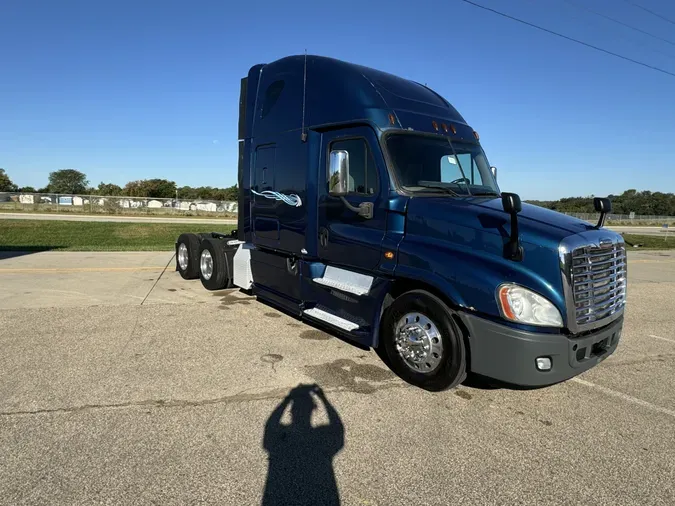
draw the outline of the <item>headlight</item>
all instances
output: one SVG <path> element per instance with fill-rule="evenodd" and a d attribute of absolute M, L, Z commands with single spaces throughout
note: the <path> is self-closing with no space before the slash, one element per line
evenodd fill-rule
<path fill-rule="evenodd" d="M 499 287 L 497 293 L 498 304 L 504 317 L 509 320 L 520 323 L 541 326 L 558 327 L 562 327 L 563 323 L 561 315 L 557 308 L 548 300 L 532 291 L 518 285 L 512 284 L 506 284 Z"/>

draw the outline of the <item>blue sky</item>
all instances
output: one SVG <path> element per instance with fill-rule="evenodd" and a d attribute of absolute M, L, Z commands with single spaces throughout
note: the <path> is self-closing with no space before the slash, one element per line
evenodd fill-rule
<path fill-rule="evenodd" d="M 441 2 L 357 1 L 227 2 L 223 0 L 133 0 L 101 1 L 4 0 L 0 20 L 0 162 L 17 185 L 45 186 L 49 171 L 73 167 L 86 173 L 92 184 L 158 177 L 175 180 L 178 185 L 230 186 L 236 182 L 237 125 L 239 82 L 250 66 L 305 51 L 347 60 L 424 82 L 447 98 L 479 133 L 490 161 L 499 168 L 500 187 L 528 199 L 616 193 L 629 188 L 675 192 L 675 77 L 643 68 L 538 31 L 455 0 Z M 675 73 L 675 26 L 621 0 L 575 0 L 580 3 L 674 42 L 664 43 L 582 11 L 564 0 L 476 0 L 485 5 Z M 675 3 L 668 0 L 635 0 L 640 4 L 675 21 Z"/>

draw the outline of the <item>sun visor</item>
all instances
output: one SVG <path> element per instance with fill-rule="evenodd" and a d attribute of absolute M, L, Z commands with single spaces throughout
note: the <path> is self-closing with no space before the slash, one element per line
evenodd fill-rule
<path fill-rule="evenodd" d="M 422 114 L 415 112 L 400 110 L 395 110 L 396 115 L 403 129 L 410 129 L 419 132 L 424 132 L 449 136 L 453 139 L 473 142 L 477 142 L 473 129 L 461 120 L 451 117 L 447 109 L 444 111 L 440 110 L 438 115 L 432 115 Z"/>

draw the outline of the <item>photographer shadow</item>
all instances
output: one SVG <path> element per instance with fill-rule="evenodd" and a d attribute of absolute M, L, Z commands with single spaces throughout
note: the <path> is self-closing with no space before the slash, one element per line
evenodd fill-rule
<path fill-rule="evenodd" d="M 297 385 L 275 409 L 266 423 L 263 446 L 268 453 L 268 471 L 262 504 L 268 506 L 288 504 L 340 505 L 340 498 L 333 467 L 333 458 L 344 446 L 344 427 L 337 412 L 327 399 L 323 391 L 316 385 Z M 329 421 L 328 425 L 313 427 L 311 423 L 312 414 L 319 406 L 317 400 L 323 405 Z M 287 425 L 281 422 L 284 412 L 290 405 L 291 423 Z"/>

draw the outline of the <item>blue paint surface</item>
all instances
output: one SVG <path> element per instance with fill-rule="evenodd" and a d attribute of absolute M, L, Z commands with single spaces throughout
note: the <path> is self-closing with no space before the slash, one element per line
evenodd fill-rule
<path fill-rule="evenodd" d="M 244 117 L 243 216 L 253 222 L 253 232 L 245 237 L 267 254 L 257 255 L 257 285 L 286 298 L 284 303 L 299 308 L 322 307 L 361 326 L 361 330 L 349 336 L 366 345 L 377 341 L 382 303 L 394 283 L 401 280 L 425 283 L 444 295 L 455 307 L 495 320 L 501 319 L 494 292 L 501 283 L 512 282 L 530 288 L 553 302 L 565 317 L 565 310 L 558 250 L 562 238 L 592 229 L 588 223 L 525 203 L 519 217 L 520 239 L 524 252 L 523 261 L 513 261 L 504 254 L 511 230 L 510 216 L 503 210 L 500 196 L 455 196 L 441 192 L 411 193 L 395 183 L 385 137 L 392 132 L 424 134 L 479 145 L 473 129 L 446 100 L 425 86 L 377 71 L 327 58 L 295 56 L 250 69 Z M 365 163 L 373 172 L 362 193 L 351 193 L 342 198 L 328 194 L 328 156 L 333 145 L 345 146 L 347 141 L 365 146 Z M 356 296 L 312 282 L 321 275 L 327 264 L 374 276 L 373 290 L 366 296 Z M 298 196 L 304 205 L 296 207 L 252 193 L 256 191 Z M 373 205 L 373 218 L 364 218 L 344 204 L 356 207 L 366 202 Z M 281 259 L 299 259 L 298 272 L 291 272 Z"/>

